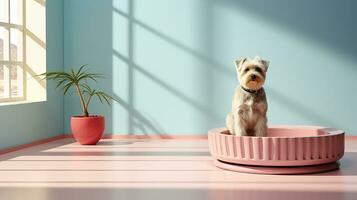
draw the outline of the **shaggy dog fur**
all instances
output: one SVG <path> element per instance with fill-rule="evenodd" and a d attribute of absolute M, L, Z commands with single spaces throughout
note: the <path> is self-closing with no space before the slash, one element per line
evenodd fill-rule
<path fill-rule="evenodd" d="M 267 136 L 267 119 L 266 115 L 268 107 L 265 92 L 263 87 L 269 62 L 262 59 L 256 56 L 254 59 L 246 58 L 240 59 L 235 61 L 237 76 L 240 83 L 236 88 L 232 103 L 232 109 L 226 118 L 226 126 L 231 134 L 243 136 Z"/>

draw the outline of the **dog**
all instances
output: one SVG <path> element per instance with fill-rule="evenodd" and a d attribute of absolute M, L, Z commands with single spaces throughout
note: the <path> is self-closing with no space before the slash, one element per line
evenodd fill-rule
<path fill-rule="evenodd" d="M 240 84 L 236 87 L 232 102 L 232 108 L 231 112 L 227 114 L 226 121 L 226 126 L 230 133 L 231 134 L 241 136 L 267 136 L 267 119 L 266 115 L 268 107 L 265 92 L 263 87 L 266 77 L 267 69 L 268 71 L 269 62 L 256 56 L 254 59 L 246 58 L 236 60 L 235 64 L 237 75 Z"/>

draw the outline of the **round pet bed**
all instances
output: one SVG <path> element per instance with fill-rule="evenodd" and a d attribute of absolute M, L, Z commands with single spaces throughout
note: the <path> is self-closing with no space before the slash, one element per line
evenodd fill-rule
<path fill-rule="evenodd" d="M 275 174 L 295 174 L 314 173 L 332 170 L 339 168 L 338 160 L 344 155 L 344 131 L 324 127 L 296 126 L 270 126 L 268 130 L 268 137 L 238 136 L 232 135 L 224 128 L 211 129 L 208 134 L 208 138 L 210 151 L 215 161 L 215 166 L 225 169 L 235 171 L 252 173 Z"/>

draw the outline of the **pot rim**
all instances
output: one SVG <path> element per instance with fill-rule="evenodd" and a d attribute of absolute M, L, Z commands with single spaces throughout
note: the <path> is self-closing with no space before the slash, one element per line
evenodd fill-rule
<path fill-rule="evenodd" d="M 104 116 L 102 115 L 91 115 L 87 117 L 81 116 L 82 115 L 77 115 L 75 116 L 71 116 L 71 118 L 76 119 L 91 119 L 100 118 L 104 118 Z"/>

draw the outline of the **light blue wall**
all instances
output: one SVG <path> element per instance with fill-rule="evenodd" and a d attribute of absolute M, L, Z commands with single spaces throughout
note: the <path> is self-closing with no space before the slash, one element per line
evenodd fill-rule
<path fill-rule="evenodd" d="M 47 102 L 42 102 L 25 104 L 6 106 L 0 106 L 0 125 L 1 129 L 0 138 L 0 148 L 8 147 L 26 143 L 58 135 L 63 133 L 63 96 L 54 90 L 53 84 L 49 83 L 47 86 Z M 46 44 L 47 50 L 47 70 L 63 70 L 63 0 L 47 0 L 46 14 L 47 38 Z"/>
<path fill-rule="evenodd" d="M 316 0 L 287 1 L 283 0 L 262 1 L 256 0 L 140 0 L 64 0 L 64 63 L 66 68 L 86 63 L 92 66 L 94 71 L 103 73 L 109 77 L 98 86 L 111 92 L 121 100 L 121 104 L 115 103 L 111 108 L 95 102 L 91 111 L 97 114 L 105 114 L 107 121 L 107 133 L 188 134 L 205 134 L 207 129 L 224 125 L 225 114 L 229 111 L 234 88 L 237 83 L 233 63 L 236 57 L 258 55 L 271 61 L 266 88 L 269 104 L 269 122 L 275 124 L 291 124 L 320 125 L 340 128 L 346 130 L 348 134 L 357 134 L 356 114 L 357 110 L 357 48 L 356 1 Z M 65 132 L 69 132 L 69 119 L 72 114 L 80 114 L 78 98 L 68 96 L 65 100 Z"/>

